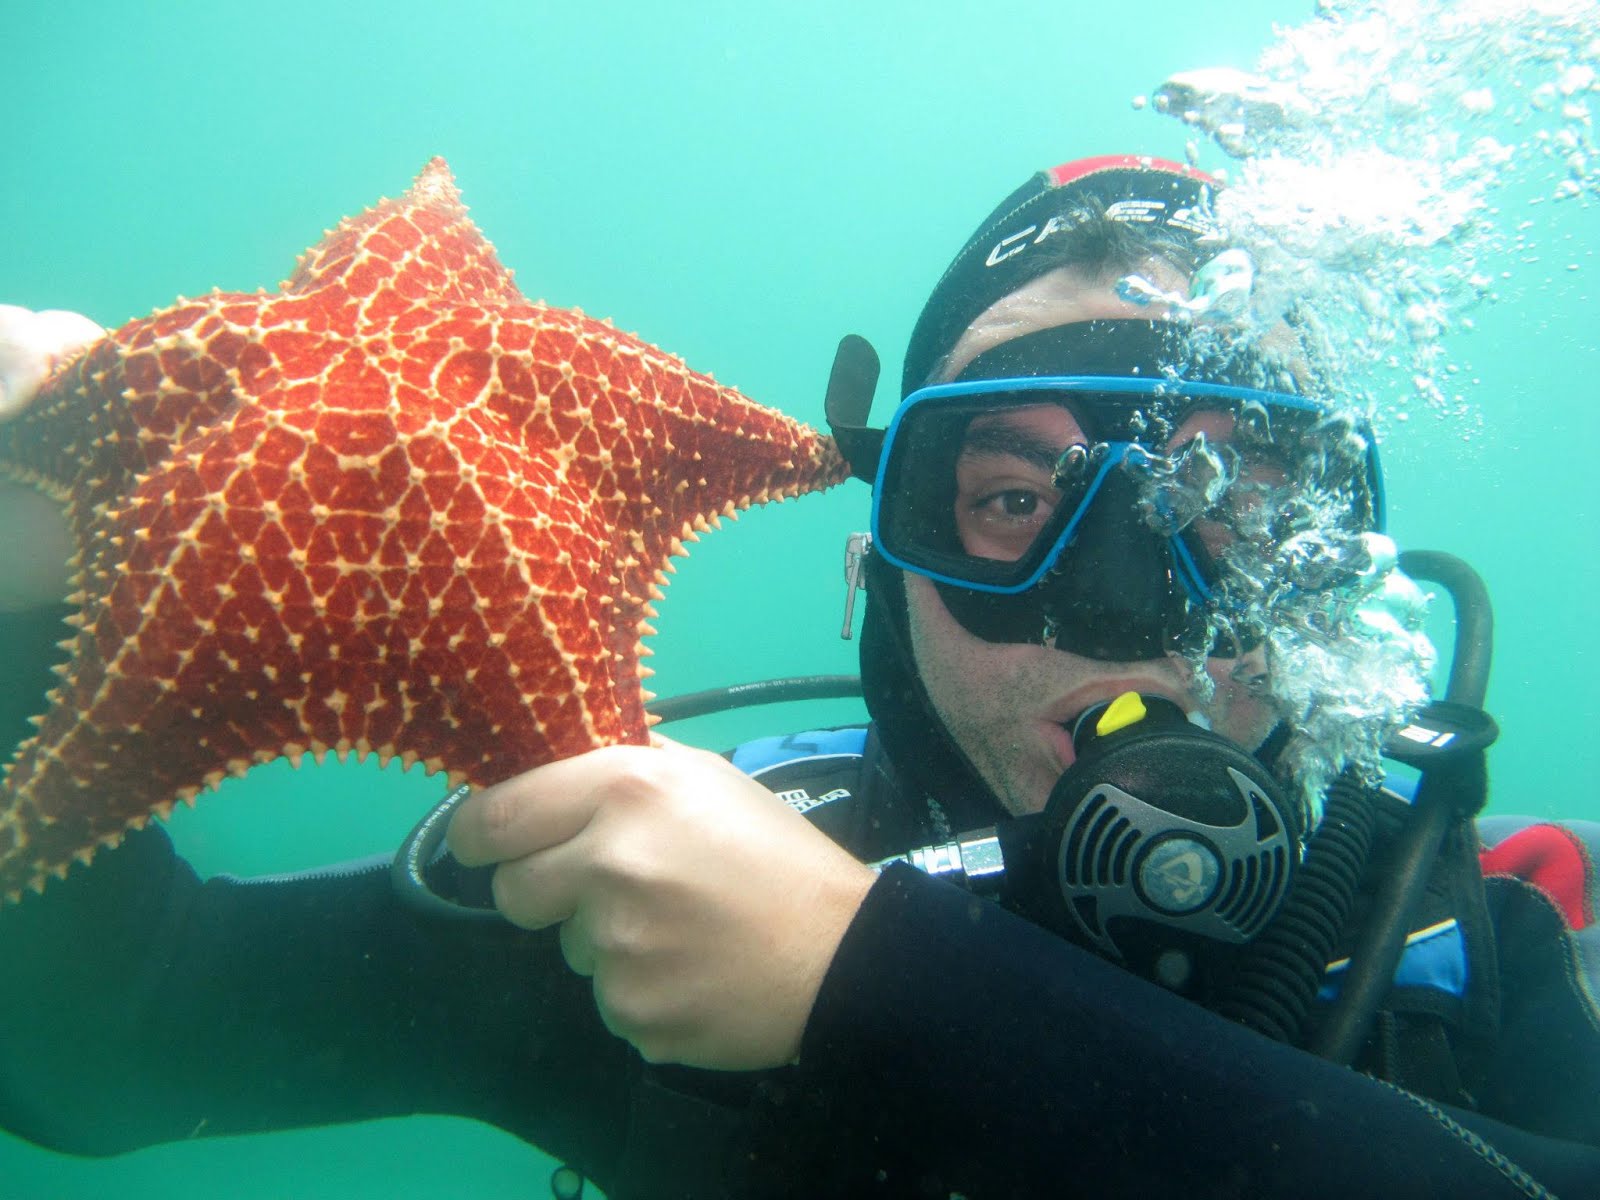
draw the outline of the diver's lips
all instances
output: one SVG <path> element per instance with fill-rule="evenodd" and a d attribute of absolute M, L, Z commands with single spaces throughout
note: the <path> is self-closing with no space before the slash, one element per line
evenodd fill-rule
<path fill-rule="evenodd" d="M 1048 710 L 1044 719 L 1070 731 L 1086 711 L 1098 704 L 1105 704 L 1130 691 L 1167 700 L 1183 710 L 1187 716 L 1199 710 L 1193 696 L 1165 682 L 1131 679 L 1102 681 L 1075 690 Z"/>
<path fill-rule="evenodd" d="M 1168 682 L 1143 678 L 1122 678 L 1097 681 L 1074 690 L 1047 709 L 1040 722 L 1042 734 L 1061 770 L 1067 770 L 1077 759 L 1072 730 L 1084 713 L 1097 704 L 1104 704 L 1130 691 L 1171 700 L 1187 713 L 1194 707 L 1193 698 Z"/>
<path fill-rule="evenodd" d="M 1193 696 L 1171 682 L 1146 678 L 1124 678 L 1097 681 L 1074 690 L 1048 708 L 1041 722 L 1042 732 L 1063 771 L 1076 762 L 1076 752 L 1072 731 L 1084 713 L 1096 705 L 1108 703 L 1117 697 L 1131 691 L 1141 695 L 1161 697 L 1175 704 L 1192 720 L 1199 709 Z"/>
<path fill-rule="evenodd" d="M 1074 743 L 1068 728 L 1060 724 L 1045 722 L 1041 726 L 1043 735 L 1057 761 L 1060 770 L 1064 771 L 1076 761 L 1076 752 Z"/>

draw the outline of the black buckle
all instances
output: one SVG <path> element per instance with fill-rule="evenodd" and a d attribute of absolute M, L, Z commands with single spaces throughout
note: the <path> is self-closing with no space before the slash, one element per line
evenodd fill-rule
<path fill-rule="evenodd" d="M 1384 750 L 1385 756 L 1424 771 L 1459 760 L 1465 755 L 1487 749 L 1498 737 L 1498 726 L 1492 717 L 1476 706 L 1450 701 L 1435 701 L 1414 715 L 1406 725 L 1392 734 Z"/>

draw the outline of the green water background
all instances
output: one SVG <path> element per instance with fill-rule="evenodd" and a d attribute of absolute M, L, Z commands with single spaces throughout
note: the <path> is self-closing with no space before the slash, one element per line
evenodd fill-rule
<path fill-rule="evenodd" d="M 1134 150 L 1182 158 L 1184 129 L 1129 102 L 1178 68 L 1251 64 L 1280 24 L 1309 19 L 1307 0 L 1235 0 L 1228 8 L 1167 0 L 1138 5 L 856 2 L 516 3 L 8 3 L 0 7 L 0 105 L 8 144 L 0 155 L 0 302 L 81 310 L 109 327 L 195 292 L 273 287 L 326 226 L 405 185 L 431 155 L 446 155 L 475 217 L 527 294 L 610 318 L 768 403 L 820 424 L 823 382 L 839 335 L 859 331 L 882 349 L 889 378 L 924 294 L 976 220 L 1033 169 L 1080 155 Z M 1488 578 L 1499 621 L 1490 705 L 1505 731 L 1492 759 L 1495 810 L 1594 816 L 1597 768 L 1594 616 L 1600 356 L 1594 341 L 1594 207 L 1528 203 L 1542 191 L 1533 183 L 1504 197 L 1507 222 L 1531 221 L 1539 254 L 1502 263 L 1501 302 L 1476 314 L 1477 330 L 1451 342 L 1483 424 L 1475 438 L 1419 410 L 1384 443 L 1394 533 L 1402 545 L 1464 554 Z M 57 1156 L 0 1135 L 0 1198 L 514 1197 L 543 1196 L 549 1160 L 509 1137 L 462 1120 L 420 1119 L 162 1147 L 101 1163 Z M 856 485 L 749 515 L 701 543 L 671 586 L 654 641 L 662 695 L 777 675 L 853 670 L 854 644 L 839 641 L 844 535 L 865 525 L 866 488 Z M 413 771 L 275 765 L 257 771 L 172 822 L 181 847 L 204 872 L 285 870 L 389 848 L 443 785 Z M 674 726 L 676 736 L 716 747 L 764 732 L 852 719 L 856 707 L 841 703 L 766 710 Z"/>

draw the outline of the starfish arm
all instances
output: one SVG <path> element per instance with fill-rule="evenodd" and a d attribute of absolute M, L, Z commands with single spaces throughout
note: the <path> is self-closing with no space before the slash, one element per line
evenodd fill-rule
<path fill-rule="evenodd" d="M 575 312 L 532 305 L 500 330 L 494 352 L 483 354 L 478 372 L 463 380 L 466 392 L 487 395 L 523 452 L 551 454 L 557 462 L 563 489 L 580 494 L 615 534 L 609 558 L 609 594 L 617 604 L 617 628 L 646 633 L 668 560 L 719 520 L 748 507 L 832 486 L 850 474 L 832 439 L 721 384 L 647 342 Z"/>
<path fill-rule="evenodd" d="M 523 299 L 509 272 L 498 260 L 493 248 L 471 221 L 445 160 L 437 157 L 430 161 L 403 197 L 383 200 L 356 217 L 346 218 L 302 256 L 295 272 L 282 288 L 287 295 L 314 294 L 334 287 L 368 309 L 362 315 L 366 324 L 380 324 L 390 312 L 416 304 L 430 305 L 452 302 L 507 304 Z"/>

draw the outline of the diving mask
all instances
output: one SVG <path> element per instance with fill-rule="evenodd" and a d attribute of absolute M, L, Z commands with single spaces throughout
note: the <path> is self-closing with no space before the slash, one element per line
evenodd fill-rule
<path fill-rule="evenodd" d="M 1038 641 L 1102 660 L 1139 660 L 1181 649 L 1198 610 L 1213 600 L 1221 556 L 1236 539 L 1271 529 L 1271 514 L 1261 511 L 1282 488 L 1314 470 L 1317 487 L 1339 491 L 1352 529 L 1382 529 L 1382 493 L 1374 439 L 1366 426 L 1303 395 L 1234 382 L 1262 377 L 1260 363 L 1233 358 L 1222 370 L 1201 360 L 1161 322 L 1113 321 L 1064 326 L 1016 339 L 974 360 L 956 381 L 920 389 L 903 401 L 886 434 L 876 479 L 872 523 L 873 547 L 889 564 L 933 579 L 951 611 L 971 632 L 993 642 Z M 1072 374 L 1052 373 L 1050 364 L 1073 363 Z"/>

